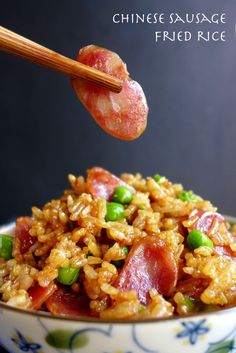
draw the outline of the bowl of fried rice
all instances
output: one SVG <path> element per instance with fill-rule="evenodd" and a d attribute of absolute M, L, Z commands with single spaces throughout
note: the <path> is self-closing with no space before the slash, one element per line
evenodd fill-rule
<path fill-rule="evenodd" d="M 144 179 L 139 173 L 135 175 L 124 173 L 118 177 L 101 167 L 93 167 L 87 171 L 86 177 L 69 175 L 70 187 L 58 198 L 52 200 L 40 208 L 33 206 L 31 215 L 18 217 L 14 223 L 0 228 L 0 321 L 1 325 L 0 344 L 10 352 L 29 352 L 134 353 L 207 352 L 233 352 L 236 348 L 235 305 L 236 301 L 236 220 L 232 217 L 224 217 L 209 201 L 158 174 Z"/>

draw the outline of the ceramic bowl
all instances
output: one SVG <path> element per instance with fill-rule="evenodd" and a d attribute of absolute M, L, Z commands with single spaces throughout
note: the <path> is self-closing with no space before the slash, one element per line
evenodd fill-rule
<path fill-rule="evenodd" d="M 96 319 L 74 318 L 68 318 L 53 316 L 47 313 L 18 309 L 0 302 L 0 344 L 10 352 L 15 353 L 23 352 L 36 353 L 129 353 L 172 353 L 176 352 L 187 353 L 227 353 L 236 351 L 236 308 L 204 313 L 182 317 L 141 321 L 104 321 Z M 11 233 L 13 225 L 0 228 L 1 233 Z M 231 217 L 229 221 L 236 222 Z"/>

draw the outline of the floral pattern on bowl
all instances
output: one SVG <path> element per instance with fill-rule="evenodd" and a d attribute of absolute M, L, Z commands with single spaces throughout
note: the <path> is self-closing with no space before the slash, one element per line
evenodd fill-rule
<path fill-rule="evenodd" d="M 35 353 L 114 353 L 168 353 L 172 352 L 191 353 L 225 353 L 234 352 L 236 348 L 236 340 L 235 309 L 224 310 L 190 317 L 159 320 L 136 323 L 110 323 L 105 322 L 70 320 L 63 318 L 53 318 L 43 314 L 39 316 L 12 308 L 10 310 L 7 308 L 2 310 L 0 317 L 0 323 L 1 327 L 0 336 L 1 344 L 12 353 L 22 352 Z"/>

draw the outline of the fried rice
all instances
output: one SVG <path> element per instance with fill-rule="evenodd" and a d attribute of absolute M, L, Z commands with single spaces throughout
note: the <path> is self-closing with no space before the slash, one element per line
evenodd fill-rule
<path fill-rule="evenodd" d="M 134 319 L 159 318 L 233 306 L 236 302 L 236 229 L 230 225 L 211 203 L 188 191 L 194 197 L 184 201 L 181 197 L 185 191 L 181 184 L 175 184 L 163 177 L 158 182 L 152 177 L 143 178 L 140 174 L 123 174 L 118 178 L 101 168 L 95 167 L 88 171 L 88 177 L 69 175 L 70 189 L 64 191 L 62 196 L 45 204 L 42 208 L 32 207 L 32 217 L 21 217 L 17 219 L 13 243 L 12 259 L 7 260 L 0 256 L 0 286 L 1 300 L 10 305 L 22 308 L 46 311 L 56 314 L 68 316 L 90 316 L 105 319 Z M 124 206 L 124 215 L 122 219 L 111 221 L 107 219 L 107 206 L 117 185 L 124 185 L 132 190 L 132 200 Z M 204 233 L 213 243 L 213 247 L 203 246 L 191 249 L 187 241 L 189 233 L 197 229 Z M 59 273 L 62 268 L 78 269 L 78 276 L 72 284 L 65 285 L 59 282 Z M 148 241 L 156 246 L 148 248 Z M 147 288 L 140 288 L 144 280 Z M 143 278 L 139 284 L 140 273 Z"/>

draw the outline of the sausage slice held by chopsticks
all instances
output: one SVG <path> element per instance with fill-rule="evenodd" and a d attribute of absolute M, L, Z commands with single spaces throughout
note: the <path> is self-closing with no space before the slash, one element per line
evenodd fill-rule
<path fill-rule="evenodd" d="M 83 104 L 88 110 L 99 126 L 109 134 L 117 138 L 125 140 L 133 140 L 140 136 L 146 127 L 147 121 L 148 108 L 145 96 L 141 86 L 135 81 L 130 78 L 125 64 L 117 54 L 106 49 L 94 45 L 90 45 L 81 49 L 78 54 L 77 59 L 80 62 L 123 80 L 123 87 L 121 93 L 115 93 L 106 89 L 80 79 L 72 78 L 72 85 L 77 95 Z"/>

